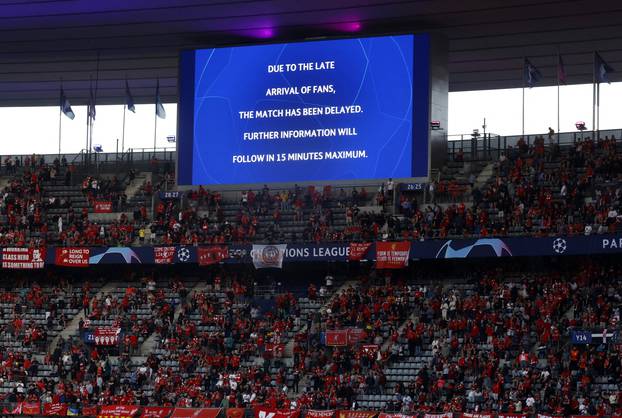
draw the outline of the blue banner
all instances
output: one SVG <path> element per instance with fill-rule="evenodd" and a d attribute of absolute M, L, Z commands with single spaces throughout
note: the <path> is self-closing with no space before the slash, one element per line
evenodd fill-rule
<path fill-rule="evenodd" d="M 493 238 L 417 241 L 411 241 L 410 260 L 437 259 L 458 259 L 481 258 L 549 256 L 568 256 L 622 253 L 622 235 L 596 235 L 592 236 L 566 236 L 534 238 L 528 237 Z M 90 247 L 89 265 L 101 264 L 198 264 L 197 246 L 178 246 L 160 247 L 157 251 L 152 247 Z M 327 261 L 344 262 L 349 260 L 350 243 L 297 243 L 287 245 L 283 262 L 304 262 Z M 227 246 L 229 256 L 223 263 L 251 263 L 251 244 L 233 244 Z M 56 247 L 47 247 L 45 265 L 54 265 Z M 366 260 L 375 260 L 375 244 L 367 253 Z"/>
<path fill-rule="evenodd" d="M 590 344 L 592 341 L 592 335 L 591 331 L 579 330 L 571 330 L 570 334 L 571 336 L 571 340 L 573 344 Z"/>
<path fill-rule="evenodd" d="M 95 338 L 93 330 L 87 329 L 82 331 L 82 339 L 84 343 L 91 344 L 95 344 Z"/>

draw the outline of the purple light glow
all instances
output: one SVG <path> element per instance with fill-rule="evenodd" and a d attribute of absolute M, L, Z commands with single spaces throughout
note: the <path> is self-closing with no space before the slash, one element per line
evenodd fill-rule
<path fill-rule="evenodd" d="M 246 31 L 246 34 L 251 37 L 259 39 L 266 39 L 273 38 L 275 35 L 275 29 L 270 27 L 266 27 L 264 28 L 259 28 Z"/>
<path fill-rule="evenodd" d="M 358 32 L 362 29 L 362 25 L 360 22 L 356 21 L 352 21 L 348 22 L 342 22 L 335 25 L 335 29 L 344 32 L 350 32 L 348 33 Z"/>

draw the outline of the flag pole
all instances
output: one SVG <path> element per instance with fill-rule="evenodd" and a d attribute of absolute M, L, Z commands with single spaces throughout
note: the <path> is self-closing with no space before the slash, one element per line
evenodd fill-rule
<path fill-rule="evenodd" d="M 523 57 L 521 73 L 523 82 L 522 83 L 522 136 L 524 140 L 525 132 L 525 57 Z"/>
<path fill-rule="evenodd" d="M 559 144 L 559 109 L 560 105 L 559 96 L 559 87 L 560 81 L 559 78 L 561 69 L 562 71 L 561 64 L 561 57 L 559 54 L 559 44 L 557 47 L 557 141 Z"/>
<path fill-rule="evenodd" d="M 595 136 L 599 134 L 598 133 L 600 129 L 600 83 L 598 83 L 596 89 L 596 129 L 597 127 Z M 594 137 L 593 139 L 594 141 L 598 138 Z"/>
<path fill-rule="evenodd" d="M 85 153 L 85 157 L 87 157 L 89 153 L 89 133 L 90 117 L 90 113 L 87 107 L 87 111 L 86 128 L 86 136 Z"/>
<path fill-rule="evenodd" d="M 59 107 L 59 123 L 58 142 L 58 153 L 60 159 L 61 149 L 62 127 L 62 102 L 61 105 Z M 61 92 L 62 90 L 62 84 L 61 86 Z"/>
<path fill-rule="evenodd" d="M 123 108 L 123 117 L 122 136 L 122 155 L 124 152 L 124 147 L 125 133 L 126 115 L 126 105 L 124 105 Z"/>
<path fill-rule="evenodd" d="M 592 56 L 592 138 L 595 134 L 596 130 L 596 52 L 595 50 Z"/>
<path fill-rule="evenodd" d="M 153 148 L 154 156 L 155 158 L 156 147 L 157 129 L 157 120 L 158 118 L 157 113 L 157 109 L 156 112 L 154 114 L 154 129 Z M 157 107 L 157 104 L 156 105 Z"/>
<path fill-rule="evenodd" d="M 92 106 L 93 106 L 94 110 L 96 105 L 97 100 L 98 90 L 99 72 L 100 66 L 100 52 L 98 49 L 96 59 L 96 71 L 95 88 Z M 92 142 L 93 134 L 94 119 L 93 115 L 90 119 L 90 147 L 92 150 L 93 140 Z"/>

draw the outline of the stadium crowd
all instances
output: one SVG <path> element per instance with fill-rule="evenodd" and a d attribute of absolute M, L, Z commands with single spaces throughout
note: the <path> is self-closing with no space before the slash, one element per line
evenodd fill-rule
<path fill-rule="evenodd" d="M 564 267 L 540 261 L 533 269 L 498 263 L 463 267 L 459 272 L 430 266 L 392 274 L 371 270 L 325 283 L 310 283 L 305 291 L 277 293 L 267 301 L 253 294 L 253 276 L 215 268 L 199 288 L 176 277 L 155 279 L 149 276 L 130 279 L 113 293 L 80 281 L 41 287 L 32 282 L 31 291 L 4 291 L 2 299 L 15 318 L 3 326 L 4 343 L 0 372 L 0 388 L 6 403 L 32 399 L 83 406 L 113 404 L 244 407 L 260 405 L 277 409 L 376 409 L 405 412 L 484 412 L 605 415 L 622 413 L 619 395 L 621 365 L 617 337 L 622 301 L 621 265 L 613 260 L 580 260 Z M 18 320 L 22 314 L 42 311 L 72 331 L 69 336 L 51 337 Z M 123 337 L 113 346 L 95 345 L 81 336 L 99 320 L 123 329 Z M 586 329 L 606 335 L 586 345 L 571 344 L 569 330 Z M 64 307 L 86 315 L 77 326 L 60 317 Z M 356 330 L 355 338 L 333 341 L 335 334 L 344 329 Z M 8 339 L 19 340 L 19 347 L 8 346 Z M 152 344 L 143 355 L 141 344 Z M 42 362 L 36 354 L 45 353 Z"/>
<path fill-rule="evenodd" d="M 35 155 L 18 164 L 5 158 L 4 171 L 9 178 L 0 201 L 0 213 L 7 218 L 0 231 L 0 245 L 40 245 L 44 243 L 63 243 L 68 245 L 195 244 L 213 244 L 256 241 L 275 242 L 280 240 L 313 242 L 388 239 L 427 239 L 453 237 L 477 237 L 518 235 L 581 234 L 586 235 L 616 231 L 620 222 L 620 181 L 621 154 L 617 152 L 616 137 L 593 141 L 589 138 L 561 148 L 555 143 L 545 144 L 545 137 L 539 137 L 528 146 L 522 139 L 515 148 L 509 147 L 494 164 L 494 176 L 477 185 L 473 173 L 464 181 L 440 179 L 427 185 L 425 193 L 413 196 L 396 190 L 392 179 L 371 192 L 364 187 L 333 189 L 330 185 L 322 188 L 294 186 L 291 190 L 270 190 L 266 185 L 259 191 L 249 190 L 241 192 L 237 201 L 201 187 L 185 192 L 185 199 L 158 199 L 151 214 L 148 201 L 135 205 L 129 204 L 124 187 L 135 178 L 132 170 L 124 179 L 87 176 L 81 180 L 81 191 L 85 198 L 81 207 L 74 207 L 75 199 L 45 189 L 52 184 L 73 185 L 73 166 L 59 159 L 48 165 Z M 175 178 L 169 167 L 141 185 L 138 193 L 149 200 L 160 191 L 167 189 Z M 114 212 L 121 212 L 113 222 L 92 220 L 88 217 L 96 200 L 110 201 Z M 393 202 L 397 208 L 397 214 L 392 210 Z"/>

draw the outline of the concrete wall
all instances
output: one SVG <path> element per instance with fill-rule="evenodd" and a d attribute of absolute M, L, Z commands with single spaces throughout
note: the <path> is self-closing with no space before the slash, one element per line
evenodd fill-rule
<path fill-rule="evenodd" d="M 441 130 L 430 130 L 429 141 L 430 139 L 430 168 L 435 169 L 442 167 L 446 160 L 447 152 L 448 105 L 449 76 L 448 63 L 448 42 L 447 38 L 439 34 L 431 34 L 430 62 L 430 121 L 437 120 L 441 123 Z"/>

